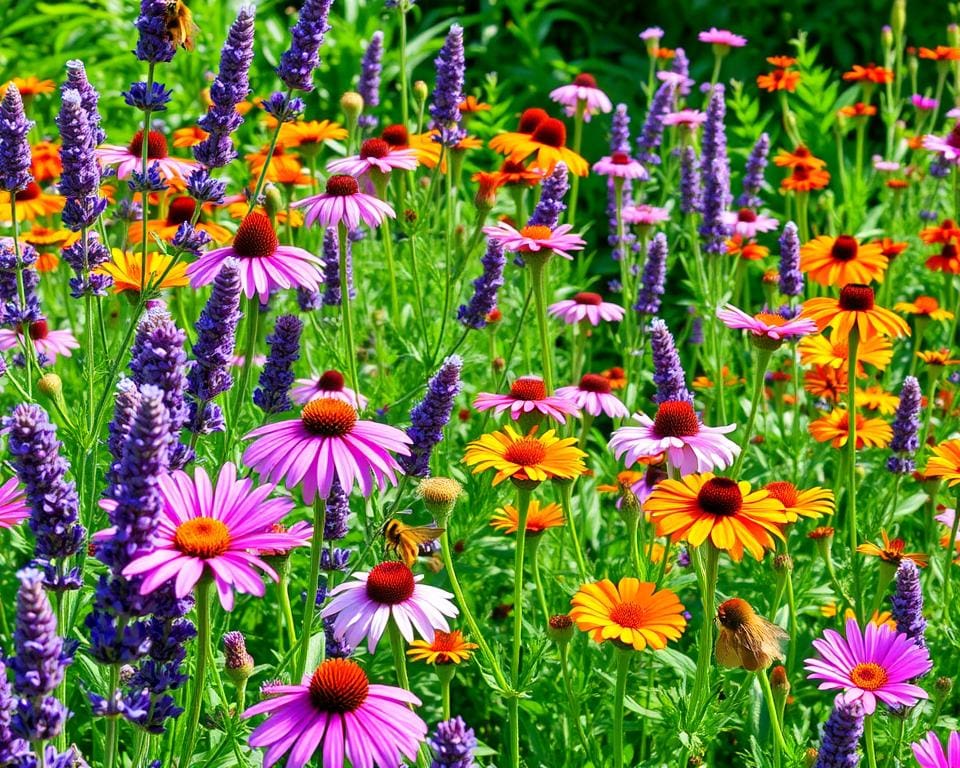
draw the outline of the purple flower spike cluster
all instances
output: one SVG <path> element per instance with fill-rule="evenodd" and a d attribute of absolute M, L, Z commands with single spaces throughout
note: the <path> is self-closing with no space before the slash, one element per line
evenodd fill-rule
<path fill-rule="evenodd" d="M 290 90 L 313 91 L 313 72 L 320 64 L 319 49 L 323 42 L 326 33 L 331 28 L 327 21 L 333 0 L 306 0 L 301 9 L 298 20 L 291 31 L 291 46 L 282 56 L 276 71 L 278 76 Z"/>
<path fill-rule="evenodd" d="M 166 63 L 172 60 L 176 52 L 176 48 L 172 37 L 168 30 L 168 20 L 169 4 L 168 0 L 141 0 L 140 13 L 135 23 L 139 36 L 136 48 L 134 52 L 139 60 L 152 63 Z"/>
<path fill-rule="evenodd" d="M 742 181 L 743 191 L 737 201 L 737 206 L 754 209 L 758 209 L 764 202 L 758 195 L 764 183 L 764 172 L 768 162 L 768 155 L 770 147 L 770 140 L 768 134 L 764 132 L 758 138 L 746 162 L 745 173 Z"/>
<path fill-rule="evenodd" d="M 338 479 L 334 479 L 330 492 L 326 502 L 326 513 L 323 537 L 324 541 L 333 541 L 342 539 L 348 534 L 348 520 L 350 512 L 349 499 Z"/>
<path fill-rule="evenodd" d="M 611 127 L 610 150 L 611 156 L 617 153 L 630 154 L 630 135 L 629 131 L 630 117 L 625 104 L 618 104 L 613 114 Z M 608 244 L 612 247 L 611 258 L 618 262 L 622 257 L 622 248 L 618 237 L 615 183 L 612 177 L 607 180 L 607 212 L 609 227 Z M 631 179 L 623 179 L 622 184 L 623 199 L 628 202 L 631 198 L 632 184 Z M 639 248 L 636 244 L 636 235 L 631 232 L 625 231 L 624 236 L 625 246 L 634 249 Z"/>
<path fill-rule="evenodd" d="M 41 315 L 37 288 L 39 284 L 39 275 L 34 268 L 37 258 L 37 252 L 33 247 L 25 243 L 20 244 L 21 251 L 19 260 L 12 246 L 0 241 L 0 325 L 13 326 L 32 323 L 40 319 Z M 24 304 L 20 302 L 17 276 L 19 271 L 22 275 L 22 279 L 25 299 Z"/>
<path fill-rule="evenodd" d="M 927 623 L 923 614 L 924 603 L 918 566 L 910 558 L 903 558 L 897 568 L 895 592 L 891 598 L 892 608 L 892 617 L 896 621 L 897 631 L 908 635 L 920 648 L 926 648 L 925 631 Z"/>
<path fill-rule="evenodd" d="M 383 35 L 382 31 L 375 31 L 365 51 L 361 64 L 361 72 L 358 84 L 358 92 L 364 100 L 364 112 L 358 117 L 358 124 L 362 129 L 373 130 L 378 124 L 378 119 L 371 111 L 380 104 L 381 61 L 383 52 Z"/>
<path fill-rule="evenodd" d="M 657 90 L 650 104 L 641 134 L 637 141 L 638 151 L 638 159 L 646 165 L 659 165 L 661 161 L 659 150 L 661 145 L 664 127 L 664 118 L 672 107 L 677 89 L 672 82 L 664 82 Z"/>
<path fill-rule="evenodd" d="M 684 48 L 678 47 L 675 51 L 674 58 L 670 70 L 673 73 L 681 77 L 681 83 L 679 87 L 679 92 L 682 96 L 686 96 L 690 93 L 692 82 L 689 77 L 689 60 L 686 55 Z"/>
<path fill-rule="evenodd" d="M 680 188 L 681 196 L 680 209 L 683 214 L 688 215 L 700 212 L 703 204 L 700 177 L 700 165 L 694 146 L 688 145 L 682 150 L 680 168 Z"/>
<path fill-rule="evenodd" d="M 429 381 L 426 396 L 410 411 L 411 425 L 407 430 L 407 434 L 413 441 L 409 456 L 398 456 L 398 462 L 406 474 L 413 477 L 428 477 L 430 472 L 429 467 L 432 450 L 443 438 L 443 430 L 449 421 L 456 395 L 461 391 L 461 381 L 460 377 L 463 363 L 459 356 L 453 355 L 445 360 L 438 371 Z"/>
<path fill-rule="evenodd" d="M 488 240 L 487 248 L 481 260 L 483 271 L 481 275 L 473 281 L 474 293 L 468 304 L 460 306 L 458 312 L 458 320 L 468 328 L 481 329 L 487 325 L 486 317 L 497 305 L 498 292 L 504 283 L 503 274 L 506 261 L 502 247 L 497 240 Z"/>
<path fill-rule="evenodd" d="M 459 106 L 464 100 L 465 76 L 465 61 L 463 35 L 463 28 L 458 24 L 452 24 L 444 44 L 434 62 L 436 70 L 436 84 L 429 110 L 434 126 L 440 133 L 433 139 L 449 148 L 455 146 L 467 135 L 460 125 L 462 118 Z"/>
<path fill-rule="evenodd" d="M 293 407 L 288 393 L 295 378 L 293 366 L 300 356 L 300 338 L 304 324 L 294 315 L 284 315 L 277 318 L 273 334 L 266 339 L 270 347 L 270 353 L 259 378 L 259 385 L 253 394 L 253 401 L 265 414 L 275 414 L 287 411 Z"/>
<path fill-rule="evenodd" d="M 649 245 L 637 301 L 633 309 L 642 314 L 655 315 L 660 311 L 661 299 L 665 291 L 667 269 L 668 247 L 666 236 L 662 233 L 657 233 Z"/>
<path fill-rule="evenodd" d="M 324 306 L 340 306 L 342 298 L 339 263 L 339 240 L 336 228 L 329 227 L 325 230 L 321 258 L 323 266 L 324 284 L 324 291 L 322 300 Z M 347 281 L 350 300 L 355 299 L 356 293 L 353 285 L 351 240 L 348 236 L 347 249 L 347 266 L 348 270 Z"/>
<path fill-rule="evenodd" d="M 438 723 L 435 732 L 429 739 L 429 743 L 434 755 L 430 768 L 473 768 L 474 764 L 473 753 L 477 746 L 477 742 L 473 729 L 468 728 L 462 717 L 458 716 Z"/>
<path fill-rule="evenodd" d="M 779 242 L 780 255 L 779 274 L 779 289 L 784 296 L 795 297 L 802 294 L 804 286 L 804 278 L 800 268 L 800 244 L 798 230 L 796 224 L 788 221 L 784 226 Z"/>
<path fill-rule="evenodd" d="M 527 223 L 530 226 L 546 226 L 553 230 L 558 226 L 561 216 L 566 209 L 566 205 L 563 201 L 569 189 L 568 170 L 564 163 L 558 162 L 549 176 L 542 182 L 540 199 Z"/>
<path fill-rule="evenodd" d="M 8 87 L 0 105 L 0 188 L 10 192 L 21 191 L 35 180 L 30 172 L 31 156 L 28 135 L 34 123 L 26 118 L 20 92 L 12 82 Z"/>
<path fill-rule="evenodd" d="M 694 404 L 693 394 L 686 387 L 685 376 L 675 344 L 675 341 L 665 322 L 660 319 L 653 319 L 649 326 L 654 372 L 653 379 L 658 391 L 653 395 L 653 401 L 657 404 L 668 401 L 682 401 Z"/>
<path fill-rule="evenodd" d="M 833 710 L 824 726 L 822 741 L 814 768 L 856 768 L 859 762 L 858 745 L 864 729 L 864 710 L 860 701 L 845 703 L 842 696 L 837 696 Z"/>
<path fill-rule="evenodd" d="M 912 473 L 916 467 L 914 456 L 919 446 L 920 410 L 921 412 L 922 394 L 918 380 L 912 376 L 906 376 L 902 385 L 898 407 L 892 426 L 893 436 L 890 445 L 891 455 L 887 460 L 887 468 L 891 473 L 904 475 Z"/>

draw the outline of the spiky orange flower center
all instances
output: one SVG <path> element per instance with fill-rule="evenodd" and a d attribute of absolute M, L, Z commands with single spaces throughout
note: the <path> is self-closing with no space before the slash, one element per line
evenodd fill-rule
<path fill-rule="evenodd" d="M 817 539 L 824 539 L 832 537 L 835 532 L 835 528 L 828 526 L 820 526 L 811 531 L 808 535 L 808 538 L 816 540 Z"/>
<path fill-rule="evenodd" d="M 596 79 L 591 74 L 585 73 L 579 73 L 574 79 L 574 84 L 578 86 L 596 88 L 597 84 Z"/>
<path fill-rule="evenodd" d="M 542 225 L 531 225 L 523 227 L 520 231 L 520 234 L 524 237 L 534 240 L 546 240 L 550 238 L 552 234 L 552 231 L 550 227 Z"/>
<path fill-rule="evenodd" d="M 738 221 L 742 222 L 751 223 L 755 222 L 757 219 L 757 213 L 748 208 L 740 208 L 737 214 Z"/>
<path fill-rule="evenodd" d="M 431 650 L 440 653 L 445 653 L 459 650 L 463 643 L 463 639 L 459 630 L 455 630 L 451 632 L 447 632 L 435 630 L 433 640 L 431 644 Z"/>
<path fill-rule="evenodd" d="M 885 669 L 878 664 L 871 662 L 857 664 L 850 672 L 850 678 L 856 687 L 868 691 L 873 691 L 881 688 L 888 682 L 888 675 Z"/>
<path fill-rule="evenodd" d="M 391 149 L 390 145 L 386 140 L 378 138 L 372 138 L 364 141 L 361 147 L 359 155 L 362 159 L 371 158 L 384 158 L 390 153 Z"/>
<path fill-rule="evenodd" d="M 599 306 L 602 302 L 602 298 L 599 294 L 590 292 L 582 292 L 576 294 L 573 298 L 574 302 L 581 305 L 588 305 Z"/>
<path fill-rule="evenodd" d="M 524 467 L 539 465 L 546 457 L 546 448 L 540 441 L 532 437 L 524 437 L 507 447 L 504 453 L 505 460 L 511 463 Z"/>
<path fill-rule="evenodd" d="M 159 131 L 149 130 L 147 137 L 147 155 L 148 159 L 162 159 L 168 157 L 168 146 L 166 138 Z M 143 131 L 139 129 L 132 139 L 128 147 L 128 151 L 133 155 L 138 157 L 142 156 L 143 146 Z"/>
<path fill-rule="evenodd" d="M 566 127 L 560 120 L 553 118 L 547 118 L 538 124 L 531 137 L 533 141 L 548 146 L 556 148 L 561 148 L 565 146 L 566 138 Z"/>
<path fill-rule="evenodd" d="M 796 487 L 791 482 L 781 481 L 777 481 L 766 484 L 765 488 L 773 498 L 777 499 L 787 508 L 795 506 L 798 500 L 798 495 Z"/>
<path fill-rule="evenodd" d="M 647 615 L 647 611 L 645 607 L 639 604 L 632 602 L 622 602 L 614 607 L 610 614 L 610 620 L 622 627 L 633 629 L 637 629 L 643 627 L 646 621 Z"/>
<path fill-rule="evenodd" d="M 845 262 L 853 260 L 857 257 L 859 245 L 857 241 L 854 237 L 847 235 L 839 235 L 835 240 L 831 248 L 831 255 L 834 259 Z"/>
<path fill-rule="evenodd" d="M 547 112 L 539 108 L 531 108 L 524 111 L 520 117 L 518 128 L 518 133 L 532 134 L 539 125 L 545 120 L 549 119 Z"/>
<path fill-rule="evenodd" d="M 700 489 L 697 499 L 699 506 L 707 513 L 719 516 L 734 516 L 742 509 L 743 498 L 738 483 L 728 478 L 715 477 L 707 481 Z"/>
<path fill-rule="evenodd" d="M 318 386 L 321 390 L 328 391 L 342 391 L 344 387 L 345 383 L 343 375 L 339 371 L 333 370 L 327 370 L 319 377 Z"/>
<path fill-rule="evenodd" d="M 736 630 L 753 620 L 755 616 L 753 609 L 747 602 L 739 598 L 733 598 L 724 602 L 718 607 L 717 616 L 720 623 L 725 627 L 732 630 Z"/>
<path fill-rule="evenodd" d="M 919 296 L 915 299 L 914 304 L 918 314 L 929 314 L 935 311 L 939 308 L 939 304 L 936 298 L 925 296 Z"/>
<path fill-rule="evenodd" d="M 611 388 L 609 380 L 604 377 L 597 374 L 584 374 L 579 383 L 579 389 L 590 392 L 601 394 L 607 394 L 611 392 Z"/>
<path fill-rule="evenodd" d="M 776 326 L 778 327 L 784 325 L 787 321 L 781 314 L 762 312 L 754 315 L 755 319 L 770 326 Z"/>
<path fill-rule="evenodd" d="M 838 302 L 841 309 L 848 311 L 868 311 L 874 309 L 874 291 L 870 286 L 862 284 L 850 284 L 842 287 Z"/>
<path fill-rule="evenodd" d="M 396 605 L 409 599 L 413 594 L 415 587 L 415 582 L 413 574 L 409 567 L 399 561 L 388 561 L 375 566 L 369 573 L 366 584 L 366 592 L 368 597 L 375 602 L 388 605 Z"/>
<path fill-rule="evenodd" d="M 353 712 L 361 706 L 367 698 L 369 690 L 368 678 L 362 668 L 355 662 L 349 659 L 336 658 L 326 660 L 319 665 L 310 680 L 309 689 L 311 702 L 317 710 L 324 712 L 341 713 Z"/>
<path fill-rule="evenodd" d="M 339 174 L 329 177 L 326 183 L 325 190 L 326 194 L 336 196 L 348 196 L 359 193 L 359 185 L 357 179 L 350 175 Z"/>
<path fill-rule="evenodd" d="M 392 147 L 407 147 L 409 144 L 409 135 L 407 130 L 404 126 L 395 124 L 387 126 L 381 133 L 381 139 Z"/>
<path fill-rule="evenodd" d="M 239 226 L 234 239 L 233 249 L 236 254 L 243 257 L 268 257 L 273 255 L 279 246 L 279 240 L 268 217 L 264 213 L 252 212 L 246 216 Z"/>
<path fill-rule="evenodd" d="M 531 401 L 544 400 L 547 396 L 546 388 L 543 380 L 537 377 L 523 377 L 516 380 L 511 384 L 510 391 L 510 396 L 518 400 Z"/>
<path fill-rule="evenodd" d="M 700 430 L 699 421 L 692 407 L 689 403 L 681 401 L 667 401 L 659 404 L 653 427 L 655 433 L 660 437 L 680 437 L 696 435 Z"/>
<path fill-rule="evenodd" d="M 174 546 L 182 553 L 194 557 L 207 559 L 217 557 L 224 554 L 229 548 L 231 540 L 228 528 L 222 521 L 207 517 L 197 517 L 180 524 L 175 531 L 173 542 Z"/>
<path fill-rule="evenodd" d="M 357 413 L 351 405 L 338 399 L 330 398 L 318 398 L 306 404 L 301 413 L 301 419 L 307 431 L 314 435 L 326 437 L 341 437 L 348 434 L 352 429 L 357 419 Z"/>
<path fill-rule="evenodd" d="M 550 627 L 555 630 L 563 630 L 570 629 L 573 625 L 573 620 L 568 614 L 558 614 L 550 617 L 548 621 Z"/>

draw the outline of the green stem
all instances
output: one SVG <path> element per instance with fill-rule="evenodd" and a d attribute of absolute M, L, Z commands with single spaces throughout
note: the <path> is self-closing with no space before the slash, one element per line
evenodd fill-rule
<path fill-rule="evenodd" d="M 574 721 L 580 743 L 586 756 L 590 754 L 590 742 L 585 733 L 580 718 L 580 712 L 578 702 L 573 690 L 569 668 L 569 645 L 566 641 L 559 644 L 562 675 L 569 712 L 569 717 Z"/>
<path fill-rule="evenodd" d="M 410 249 L 410 258 L 411 280 L 414 293 L 416 309 L 419 323 L 422 329 L 423 349 L 428 349 L 430 345 L 428 327 L 424 305 L 422 284 L 420 279 L 418 259 L 415 242 L 416 242 L 416 235 L 411 233 L 409 237 Z"/>
<path fill-rule="evenodd" d="M 341 324 L 343 332 L 344 359 L 347 365 L 351 386 L 355 392 L 360 392 L 357 368 L 357 357 L 353 334 L 352 313 L 352 307 L 349 292 L 348 249 L 349 247 L 347 225 L 341 221 L 338 226 L 339 260 L 339 275 L 341 287 Z"/>
<path fill-rule="evenodd" d="M 244 358 L 240 373 L 233 396 L 232 423 L 239 423 L 241 413 L 249 393 L 250 377 L 256 353 L 259 329 L 260 312 L 259 297 L 255 295 L 247 300 L 245 312 L 246 316 L 246 338 L 244 348 Z"/>
<path fill-rule="evenodd" d="M 617 658 L 616 686 L 613 704 L 613 768 L 624 768 L 624 739 L 623 724 L 627 677 L 632 651 L 619 649 L 615 650 Z"/>
<path fill-rule="evenodd" d="M 740 452 L 730 476 L 737 478 L 742 467 L 753 431 L 764 386 L 764 378 L 772 353 L 769 349 L 757 348 L 757 368 L 747 425 L 740 446 Z"/>
<path fill-rule="evenodd" d="M 247 211 L 248 215 L 256 206 L 263 188 L 266 177 L 272 157 L 276 147 L 283 122 L 278 120 L 277 125 L 273 133 L 263 165 L 252 195 L 250 199 Z M 288 103 L 292 94 L 292 88 L 288 88 L 284 98 Z"/>
<path fill-rule="evenodd" d="M 919 444 L 919 450 L 926 450 L 927 446 L 927 441 L 932 421 L 932 417 L 935 407 L 936 392 L 942 370 L 942 366 L 928 366 L 929 380 L 929 387 L 927 395 L 927 409 L 924 418 L 924 423 Z"/>
<path fill-rule="evenodd" d="M 409 128 L 408 82 L 407 63 L 407 37 L 406 14 L 407 7 L 405 1 L 398 3 L 399 25 L 400 49 L 399 53 L 400 65 L 400 90 L 401 112 L 401 124 L 405 129 Z"/>
<path fill-rule="evenodd" d="M 105 768 L 114 768 L 118 754 L 118 735 L 119 715 L 107 717 L 104 749 L 104 762 Z M 107 694 L 108 701 L 112 699 L 119 686 L 119 664 L 110 664 Z"/>
<path fill-rule="evenodd" d="M 438 673 L 441 683 L 441 691 L 442 715 L 444 720 L 450 719 L 451 715 L 451 683 L 453 675 L 450 673 L 442 671 L 441 667 L 438 667 Z M 452 667 L 454 665 L 447 665 Z"/>
<path fill-rule="evenodd" d="M 541 578 L 538 554 L 543 532 L 530 537 L 530 556 L 534 580 L 545 627 L 549 620 L 550 614 Z"/>
<path fill-rule="evenodd" d="M 517 504 L 518 512 L 518 533 L 515 544 L 513 627 L 513 642 L 511 660 L 511 677 L 513 690 L 519 690 L 521 663 L 523 617 L 524 561 L 525 543 L 526 537 L 520 533 L 525 532 L 531 493 L 530 489 L 519 487 Z M 516 697 L 511 700 L 510 708 L 512 764 L 515 768 L 520 768 L 519 699 Z"/>
<path fill-rule="evenodd" d="M 285 574 L 281 573 L 279 577 L 277 586 L 279 599 L 284 619 L 288 643 L 291 650 L 296 647 L 297 639 L 295 627 L 295 623 L 288 591 L 287 578 Z"/>
<path fill-rule="evenodd" d="M 719 550 L 708 541 L 691 551 L 702 562 L 703 572 L 702 594 L 703 618 L 698 641 L 698 657 L 693 690 L 688 708 L 688 717 L 693 718 L 698 717 L 700 708 L 706 704 L 706 697 L 710 682 L 713 648 L 713 637 L 716 589 L 718 576 Z"/>
<path fill-rule="evenodd" d="M 856 431 L 855 380 L 859 342 L 858 330 L 855 325 L 848 335 L 848 371 L 852 373 L 847 392 L 847 407 L 848 429 L 847 453 L 848 535 L 848 541 L 854 579 L 854 606 L 858 620 L 862 624 L 864 618 L 863 613 L 860 568 L 860 561 L 855 555 L 858 542 L 858 527 L 856 497 Z"/>
<path fill-rule="evenodd" d="M 313 533 L 311 544 L 311 555 L 307 589 L 307 598 L 304 610 L 298 658 L 293 681 L 299 681 L 305 673 L 311 639 L 318 587 L 321 551 L 324 543 L 323 535 L 326 517 L 326 501 L 319 494 L 314 498 Z"/>
<path fill-rule="evenodd" d="M 638 533 L 640 520 L 639 515 L 632 515 L 628 522 L 628 533 L 632 566 L 635 572 L 636 578 L 642 579 L 645 574 L 640 557 L 640 551 L 638 539 Z M 669 555 L 665 548 L 663 555 L 664 559 Z"/>
<path fill-rule="evenodd" d="M 528 262 L 530 266 L 533 280 L 533 292 L 537 317 L 537 323 L 541 349 L 541 363 L 545 388 L 548 395 L 553 392 L 552 349 L 550 342 L 548 328 L 546 288 L 546 277 L 549 255 L 545 257 L 541 255 L 529 254 Z"/>
<path fill-rule="evenodd" d="M 187 718 L 187 729 L 179 764 L 183 768 L 188 766 L 196 744 L 198 726 L 201 712 L 203 697 L 206 687 L 206 670 L 211 631 L 210 612 L 210 597 L 213 581 L 203 577 L 198 583 L 195 589 L 197 621 L 197 659 L 195 672 L 193 678 L 193 688 Z"/>
<path fill-rule="evenodd" d="M 569 528 L 579 575 L 581 583 L 585 582 L 587 578 L 587 569 L 579 534 L 578 517 L 575 513 L 572 501 L 573 483 L 564 481 L 560 484 L 560 488 L 563 511 L 566 516 L 567 524 Z"/>
<path fill-rule="evenodd" d="M 397 625 L 392 617 L 388 620 L 387 627 L 388 636 L 396 674 L 399 686 L 405 690 L 409 691 L 410 687 L 404 650 L 404 642 Z"/>
<path fill-rule="evenodd" d="M 770 685 L 766 670 L 760 670 L 756 675 L 763 693 L 767 705 L 769 718 L 774 736 L 774 767 L 779 768 L 781 761 L 781 754 L 789 752 L 785 742 L 775 700 Z"/>
<path fill-rule="evenodd" d="M 874 738 L 873 716 L 867 716 L 864 721 L 865 752 L 867 756 L 868 768 L 877 768 L 877 763 Z"/>

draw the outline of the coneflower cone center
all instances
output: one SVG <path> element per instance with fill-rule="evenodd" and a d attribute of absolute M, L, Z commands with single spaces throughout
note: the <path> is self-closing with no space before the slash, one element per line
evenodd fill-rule
<path fill-rule="evenodd" d="M 845 262 L 850 261 L 856 258 L 858 253 L 858 243 L 856 239 L 848 235 L 840 235 L 835 240 L 831 248 L 831 255 L 834 259 Z"/>
<path fill-rule="evenodd" d="M 389 125 L 381 132 L 381 139 L 392 147 L 407 147 L 409 144 L 409 135 L 407 129 L 401 125 Z"/>
<path fill-rule="evenodd" d="M 326 194 L 336 196 L 348 196 L 359 193 L 359 185 L 357 179 L 352 176 L 343 174 L 338 174 L 328 178 L 325 189 Z"/>
<path fill-rule="evenodd" d="M 737 217 L 739 222 L 754 223 L 757 219 L 757 213 L 748 208 L 741 208 L 738 212 Z"/>
<path fill-rule="evenodd" d="M 623 152 L 616 152 L 611 155 L 611 163 L 615 165 L 628 165 L 630 162 L 630 156 Z"/>
<path fill-rule="evenodd" d="M 622 627 L 633 629 L 637 629 L 644 626 L 647 618 L 647 611 L 645 607 L 639 604 L 632 602 L 622 602 L 614 607 L 610 613 L 610 620 Z"/>
<path fill-rule="evenodd" d="M 547 118 L 538 124 L 531 137 L 533 141 L 545 145 L 556 148 L 561 148 L 565 146 L 566 136 L 566 127 L 562 122 L 554 118 Z"/>
<path fill-rule="evenodd" d="M 585 87 L 594 88 L 598 87 L 596 80 L 591 74 L 585 73 L 579 73 L 574 79 L 574 85 Z"/>
<path fill-rule="evenodd" d="M 48 321 L 45 319 L 41 319 L 29 324 L 28 334 L 31 339 L 35 341 L 47 338 L 49 331 Z M 17 331 L 22 334 L 22 327 Z"/>
<path fill-rule="evenodd" d="M 736 630 L 748 623 L 754 618 L 755 614 L 751 606 L 744 600 L 737 598 L 732 598 L 721 604 L 718 608 L 717 617 L 721 624 L 725 627 L 732 630 Z"/>
<path fill-rule="evenodd" d="M 351 431 L 357 420 L 357 413 L 351 405 L 340 400 L 332 398 L 318 398 L 307 403 L 301 413 L 301 419 L 307 431 L 314 435 L 326 437 L 342 437 Z"/>
<path fill-rule="evenodd" d="M 147 136 L 147 155 L 148 159 L 162 159 L 168 157 L 168 146 L 166 138 L 160 132 L 151 130 Z M 142 156 L 143 146 L 143 131 L 139 130 L 133 137 L 128 147 L 128 151 L 133 155 L 138 157 Z"/>
<path fill-rule="evenodd" d="M 390 145 L 386 140 L 378 138 L 372 138 L 364 141 L 361 146 L 359 156 L 363 159 L 372 158 L 381 159 L 389 155 L 391 149 Z"/>
<path fill-rule="evenodd" d="M 870 286 L 862 284 L 850 284 L 843 287 L 841 290 L 838 302 L 841 309 L 848 311 L 868 311 L 874 309 L 874 291 Z"/>
<path fill-rule="evenodd" d="M 574 302 L 580 305 L 586 305 L 599 306 L 602 302 L 602 298 L 599 294 L 590 292 L 582 292 L 576 294 L 573 298 Z"/>
<path fill-rule="evenodd" d="M 516 380 L 511 384 L 510 391 L 510 396 L 518 400 L 531 401 L 544 400 L 547 396 L 545 385 L 542 379 L 534 377 L 524 377 Z"/>
<path fill-rule="evenodd" d="M 404 563 L 397 561 L 388 561 L 375 566 L 369 573 L 366 584 L 366 592 L 368 597 L 375 602 L 383 604 L 394 605 L 404 602 L 412 596 L 415 588 L 415 581 L 412 571 Z"/>
<path fill-rule="evenodd" d="M 337 658 L 325 660 L 318 666 L 309 683 L 309 691 L 311 702 L 317 710 L 324 712 L 341 713 L 353 712 L 361 706 L 367 698 L 369 691 L 369 680 L 362 668 L 353 660 Z"/>
<path fill-rule="evenodd" d="M 579 383 L 579 389 L 590 392 L 601 394 L 607 394 L 611 392 L 611 387 L 609 381 L 604 377 L 597 374 L 584 374 Z"/>
<path fill-rule="evenodd" d="M 319 389 L 326 391 L 341 391 L 344 389 L 345 381 L 343 376 L 339 371 L 333 370 L 327 370 L 319 378 L 317 382 Z"/>
<path fill-rule="evenodd" d="M 557 630 L 565 630 L 573 627 L 573 620 L 568 614 L 558 614 L 550 617 L 548 621 L 550 628 Z"/>
<path fill-rule="evenodd" d="M 943 245 L 940 254 L 941 258 L 952 259 L 957 258 L 958 252 L 957 246 L 952 243 L 948 243 Z"/>
<path fill-rule="evenodd" d="M 720 516 L 730 516 L 735 515 L 741 510 L 743 499 L 742 494 L 737 483 L 729 478 L 712 478 L 703 485 L 698 494 L 697 500 L 700 507 L 709 514 Z"/>
<path fill-rule="evenodd" d="M 960 149 L 960 124 L 957 124 L 946 138 L 945 141 L 948 145 L 956 149 Z"/>
<path fill-rule="evenodd" d="M 660 437 L 680 437 L 696 435 L 700 430 L 699 421 L 692 407 L 689 403 L 681 401 L 667 401 L 660 404 L 653 425 L 654 432 Z"/>
<path fill-rule="evenodd" d="M 871 662 L 857 664 L 850 672 L 850 678 L 856 687 L 864 690 L 871 691 L 876 690 L 884 686 L 888 681 L 888 675 L 885 669 L 878 664 Z"/>
<path fill-rule="evenodd" d="M 545 110 L 538 108 L 531 108 L 526 110 L 522 113 L 519 121 L 518 130 L 519 133 L 532 134 L 540 124 L 550 118 Z"/>
<path fill-rule="evenodd" d="M 191 197 L 177 197 L 170 203 L 166 221 L 167 225 L 174 226 L 191 221 L 196 209 L 196 203 Z"/>
<path fill-rule="evenodd" d="M 279 246 L 279 240 L 267 216 L 261 213 L 253 212 L 246 216 L 239 226 L 234 239 L 233 249 L 236 254 L 242 257 L 268 257 L 273 255 Z"/>
<path fill-rule="evenodd" d="M 791 483 L 784 481 L 777 481 L 766 484 L 765 488 L 773 498 L 777 499 L 786 507 L 792 507 L 796 505 L 798 500 L 797 488 Z"/>
<path fill-rule="evenodd" d="M 36 199 L 40 197 L 42 193 L 40 186 L 34 181 L 30 181 L 24 189 L 17 191 L 14 196 L 17 201 L 23 201 Z"/>
<path fill-rule="evenodd" d="M 521 466 L 534 466 L 542 462 L 546 457 L 546 449 L 540 441 L 531 437 L 523 437 L 506 448 L 504 455 L 505 460 L 514 464 Z"/>
<path fill-rule="evenodd" d="M 222 521 L 207 517 L 197 517 L 180 524 L 175 531 L 173 543 L 176 548 L 184 554 L 205 559 L 217 557 L 224 554 L 229 548 L 231 541 L 229 530 Z"/>

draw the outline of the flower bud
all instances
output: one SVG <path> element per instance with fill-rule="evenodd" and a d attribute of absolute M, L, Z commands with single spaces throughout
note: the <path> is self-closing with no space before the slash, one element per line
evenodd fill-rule
<path fill-rule="evenodd" d="M 891 12 L 891 26 L 893 34 L 898 41 L 902 39 L 905 28 L 907 15 L 906 0 L 894 0 Z"/>
<path fill-rule="evenodd" d="M 786 668 L 782 665 L 777 665 L 772 668 L 770 678 L 771 686 L 775 695 L 778 694 L 784 697 L 790 692 L 790 684 L 787 675 Z"/>
<path fill-rule="evenodd" d="M 420 481 L 416 492 L 424 502 L 425 507 L 433 516 L 439 526 L 445 527 L 457 501 L 463 492 L 462 485 L 454 479 L 445 477 L 430 477 Z"/>
<path fill-rule="evenodd" d="M 354 124 L 364 109 L 364 102 L 363 98 L 359 93 L 352 91 L 348 91 L 343 94 L 340 100 L 340 105 L 349 124 Z"/>
<path fill-rule="evenodd" d="M 885 48 L 891 48 L 894 44 L 892 27 L 889 25 L 884 25 L 881 30 L 881 42 Z"/>
<path fill-rule="evenodd" d="M 778 554 L 773 561 L 773 567 L 776 572 L 783 573 L 792 572 L 794 566 L 792 558 L 789 554 Z"/>
<path fill-rule="evenodd" d="M 413 95 L 419 108 L 426 102 L 429 92 L 427 84 L 422 80 L 418 80 L 413 83 L 412 89 Z"/>
<path fill-rule="evenodd" d="M 550 639 L 558 644 L 563 645 L 567 643 L 572 639 L 574 632 L 574 623 L 570 616 L 566 614 L 558 614 L 550 617 L 548 621 L 547 630 L 547 634 Z"/>
<path fill-rule="evenodd" d="M 45 374 L 39 379 L 38 388 L 41 392 L 52 399 L 57 400 L 62 399 L 62 379 L 56 374 L 51 372 Z"/>
<path fill-rule="evenodd" d="M 952 687 L 952 678 L 945 676 L 940 676 L 935 680 L 934 687 L 936 695 L 942 699 L 945 699 L 951 691 Z"/>
<path fill-rule="evenodd" d="M 267 183 L 264 188 L 263 192 L 265 212 L 269 218 L 272 225 L 276 228 L 277 215 L 284 207 L 282 195 L 280 190 L 274 183 Z"/>
<path fill-rule="evenodd" d="M 225 671 L 236 686 L 246 685 L 246 681 L 252 674 L 255 666 L 253 658 L 246 650 L 245 639 L 242 633 L 238 631 L 226 632 L 222 639 L 225 657 Z"/>
<path fill-rule="evenodd" d="M 803 760 L 803 764 L 804 768 L 813 768 L 815 765 L 819 757 L 818 750 L 814 748 L 807 748 L 804 753 Z"/>

